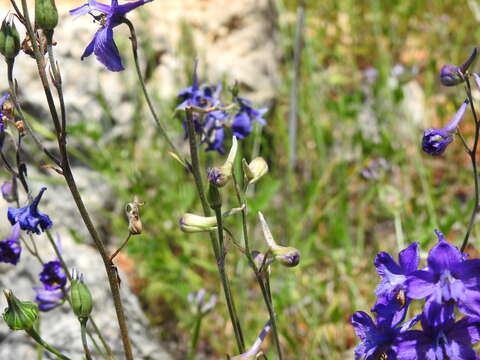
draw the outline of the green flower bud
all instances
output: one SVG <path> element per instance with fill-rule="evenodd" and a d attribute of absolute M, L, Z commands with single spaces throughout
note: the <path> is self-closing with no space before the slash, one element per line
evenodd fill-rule
<path fill-rule="evenodd" d="M 25 301 L 21 301 L 16 297 L 12 294 L 11 290 L 4 289 L 4 294 L 7 300 L 8 306 L 5 310 L 3 314 L 3 318 L 11 330 L 28 330 L 32 328 L 35 322 L 38 318 L 38 308 L 36 304 L 31 302 Z"/>
<path fill-rule="evenodd" d="M 283 265 L 287 267 L 293 267 L 299 264 L 300 260 L 300 253 L 297 248 L 291 247 L 286 247 L 278 245 L 275 241 L 268 226 L 262 213 L 259 211 L 259 217 L 264 235 L 266 241 L 275 259 L 279 261 Z"/>
<path fill-rule="evenodd" d="M 242 165 L 245 176 L 247 179 L 249 184 L 253 184 L 259 180 L 263 176 L 268 172 L 268 165 L 265 160 L 261 157 L 257 157 L 248 164 L 244 158 L 242 161 Z"/>
<path fill-rule="evenodd" d="M 190 233 L 202 232 L 209 231 L 213 231 L 217 230 L 217 221 L 215 216 L 206 217 L 188 213 L 187 213 L 181 217 L 179 223 L 180 223 L 180 227 L 183 232 Z"/>
<path fill-rule="evenodd" d="M 58 12 L 56 8 L 55 1 L 53 0 L 35 0 L 35 26 L 40 29 L 49 31 L 54 29 L 58 23 Z"/>
<path fill-rule="evenodd" d="M 19 52 L 20 48 L 20 41 L 19 34 L 14 23 L 11 19 L 4 19 L 1 26 L 0 31 L 0 53 L 8 60 L 14 59 Z"/>
<path fill-rule="evenodd" d="M 222 201 L 220 193 L 218 189 L 215 185 L 213 185 L 210 183 L 208 191 L 208 200 L 211 208 L 214 209 L 221 207 L 222 203 Z"/>
<path fill-rule="evenodd" d="M 383 207 L 388 211 L 394 214 L 402 210 L 403 204 L 402 196 L 398 190 L 394 187 L 390 185 L 385 185 L 379 188 L 379 198 Z"/>
<path fill-rule="evenodd" d="M 83 281 L 82 276 L 78 276 L 74 279 L 72 279 L 71 283 L 70 298 L 71 296 L 72 309 L 75 314 L 78 318 L 80 322 L 85 323 L 88 319 L 92 311 L 93 305 L 92 297 L 90 292 L 88 288 Z"/>
<path fill-rule="evenodd" d="M 226 161 L 222 166 L 217 168 L 213 168 L 208 171 L 208 178 L 210 183 L 218 187 L 223 187 L 231 178 L 232 174 L 232 170 L 236 155 L 238 147 L 238 141 L 235 135 L 232 139 L 232 146 Z"/>

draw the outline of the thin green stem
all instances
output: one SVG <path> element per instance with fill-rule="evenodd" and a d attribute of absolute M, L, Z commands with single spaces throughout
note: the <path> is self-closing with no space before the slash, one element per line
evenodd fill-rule
<path fill-rule="evenodd" d="M 187 359 L 192 360 L 195 358 L 195 355 L 199 337 L 201 327 L 202 319 L 203 321 L 203 316 L 204 315 L 200 314 L 196 317 L 195 325 L 191 341 L 190 349 L 188 354 Z"/>
<path fill-rule="evenodd" d="M 60 251 L 60 250 L 55 242 L 51 233 L 48 229 L 44 232 L 46 233 L 51 245 L 52 246 L 57 257 L 60 262 L 65 273 L 69 281 L 72 281 L 72 276 Z M 109 359 L 113 358 L 113 354 L 110 347 L 105 340 L 100 330 L 97 325 L 92 316 L 88 318 L 92 325 L 106 352 Z M 69 297 L 66 297 L 69 304 L 71 307 L 71 301 Z M 87 332 L 91 338 L 92 336 L 91 331 L 87 329 Z"/>
<path fill-rule="evenodd" d="M 84 349 L 85 357 L 86 355 L 86 360 L 92 360 L 91 354 L 89 349 L 88 346 L 86 335 L 87 331 L 86 326 L 86 321 L 82 321 L 81 324 L 81 332 L 82 344 Z"/>
<path fill-rule="evenodd" d="M 40 337 L 40 335 L 32 328 L 26 331 L 36 342 L 42 346 L 48 351 L 56 355 L 59 359 L 64 360 L 71 360 L 67 356 L 63 355 L 60 351 L 50 345 Z"/>
<path fill-rule="evenodd" d="M 132 46 L 132 50 L 137 76 L 139 81 L 149 109 L 154 121 L 158 128 L 162 136 L 167 143 L 171 150 L 178 160 L 182 161 L 183 164 L 186 168 L 186 164 L 180 159 L 182 159 L 178 150 L 171 140 L 163 124 L 159 119 L 147 90 L 146 87 L 142 72 L 140 68 L 138 56 L 138 44 L 135 29 L 132 23 L 128 19 L 124 18 L 122 20 L 129 28 L 131 34 L 130 38 Z"/>
<path fill-rule="evenodd" d="M 242 211 L 242 225 L 245 247 L 245 254 L 250 265 L 254 272 L 257 281 L 261 290 L 264 301 L 267 308 L 272 325 L 272 331 L 275 343 L 277 354 L 279 359 L 282 360 L 283 356 L 280 343 L 279 334 L 276 322 L 276 317 L 271 296 L 267 271 L 265 271 L 265 283 L 262 277 L 262 273 L 258 269 L 250 250 L 247 222 L 247 217 L 248 209 L 245 194 L 247 187 L 246 185 L 243 198 L 234 172 L 232 170 L 232 177 L 237 198 L 240 206 L 243 206 Z M 266 259 L 268 254 L 264 254 Z"/>
<path fill-rule="evenodd" d="M 468 75 L 465 80 L 466 82 L 466 92 L 470 103 L 470 107 L 472 112 L 475 124 L 475 131 L 474 140 L 472 148 L 468 153 L 471 161 L 474 180 L 475 193 L 474 198 L 474 204 L 471 215 L 470 219 L 464 239 L 461 248 L 461 252 L 465 251 L 474 224 L 476 215 L 479 209 L 479 199 L 480 195 L 479 190 L 479 185 L 477 165 L 476 155 L 480 134 L 480 125 L 474 105 L 471 90 L 471 86 L 470 81 Z"/>
<path fill-rule="evenodd" d="M 191 164 L 189 168 L 193 175 L 197 190 L 205 216 L 210 216 L 211 212 L 205 193 L 200 168 L 200 164 L 198 156 L 198 149 L 193 122 L 192 108 L 186 108 L 186 115 L 187 131 L 190 150 Z M 243 336 L 240 325 L 235 319 L 238 319 L 233 303 L 233 298 L 230 289 L 227 274 L 222 270 L 221 261 L 222 254 L 217 238 L 214 232 L 209 232 L 210 237 L 220 277 L 226 300 L 231 321 L 234 329 L 238 349 L 242 354 L 245 350 L 245 348 Z"/>

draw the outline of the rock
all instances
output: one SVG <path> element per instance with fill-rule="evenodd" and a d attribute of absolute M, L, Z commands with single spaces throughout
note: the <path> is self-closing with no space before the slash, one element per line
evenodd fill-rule
<path fill-rule="evenodd" d="M 85 281 L 92 293 L 94 300 L 94 309 L 92 315 L 112 349 L 118 353 L 122 351 L 122 346 L 117 325 L 116 316 L 102 260 L 96 251 L 87 245 L 77 244 L 64 232 L 62 236 L 62 245 L 64 257 L 69 268 L 74 267 L 85 274 Z M 41 336 L 48 342 L 73 359 L 80 359 L 83 355 L 79 323 L 66 302 L 60 307 L 49 312 L 41 314 Z M 172 359 L 157 341 L 154 335 L 149 329 L 147 320 L 141 309 L 137 298 L 124 283 L 120 290 L 127 319 L 134 352 L 134 359 L 167 360 Z M 38 278 L 41 267 L 38 261 L 23 248 L 21 260 L 16 266 L 8 264 L 0 264 L 0 289 L 9 288 L 13 290 L 15 295 L 22 300 L 33 300 L 35 295 L 31 287 L 40 285 Z M 0 321 L 0 359 L 6 360 L 29 359 L 36 359 L 36 349 L 34 343 L 24 332 L 19 331 L 11 332 L 3 321 Z M 45 236 L 34 236 L 45 262 L 56 258 Z M 3 295 L 0 299 L 0 309 L 4 309 L 7 304 Z M 6 234 L 11 230 L 4 225 L 2 234 Z M 95 350 L 90 339 L 88 339 L 91 351 Z M 120 277 L 124 280 L 124 274 L 120 272 Z M 47 360 L 54 357 L 46 356 Z"/>

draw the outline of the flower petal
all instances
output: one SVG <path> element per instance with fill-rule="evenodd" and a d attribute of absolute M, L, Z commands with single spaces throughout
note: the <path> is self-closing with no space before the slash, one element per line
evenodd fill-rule
<path fill-rule="evenodd" d="M 444 270 L 449 270 L 455 265 L 462 261 L 462 255 L 458 249 L 458 248 L 443 240 L 441 240 L 433 247 L 429 254 L 427 259 L 428 263 L 429 269 L 436 273 L 440 273 Z"/>
<path fill-rule="evenodd" d="M 397 360 L 421 360 L 425 359 L 425 354 L 429 347 L 428 344 L 429 339 L 425 335 L 422 331 L 414 330 L 412 331 L 408 331 L 398 336 L 394 344 L 394 348 L 397 354 Z"/>
<path fill-rule="evenodd" d="M 419 244 L 415 242 L 410 245 L 399 253 L 399 263 L 402 269 L 404 274 L 408 274 L 414 272 L 418 268 L 420 261 L 419 248 Z"/>
<path fill-rule="evenodd" d="M 107 25 L 99 30 L 96 35 L 96 40 L 94 44 L 94 52 L 98 60 L 107 67 L 108 70 L 116 72 L 124 70 L 124 69 L 117 46 L 116 45 L 113 38 L 113 30 L 111 26 Z"/>
<path fill-rule="evenodd" d="M 82 60 L 86 57 L 88 57 L 93 53 L 95 44 L 97 39 L 98 32 L 96 33 L 95 33 L 94 37 L 90 43 L 89 44 L 84 51 L 84 52 L 81 57 L 81 61 Z"/>
<path fill-rule="evenodd" d="M 426 297 L 432 294 L 436 287 L 434 274 L 427 270 L 417 270 L 409 275 L 406 282 L 407 296 L 414 299 L 421 299 Z"/>
<path fill-rule="evenodd" d="M 370 316 L 366 313 L 362 311 L 358 311 L 353 314 L 351 318 L 351 322 L 358 337 L 362 340 L 366 339 L 368 333 L 376 328 L 374 323 Z"/>

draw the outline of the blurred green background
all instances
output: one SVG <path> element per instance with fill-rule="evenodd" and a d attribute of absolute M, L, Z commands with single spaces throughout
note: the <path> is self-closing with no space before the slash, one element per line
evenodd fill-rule
<path fill-rule="evenodd" d="M 398 247 L 418 241 L 424 253 L 435 241 L 433 230 L 439 227 L 456 245 L 461 242 L 472 206 L 473 185 L 467 159 L 459 142 L 455 141 L 441 158 L 429 158 L 421 152 L 421 138 L 424 128 L 446 124 L 465 97 L 462 87 L 441 88 L 437 73 L 444 63 L 460 64 L 469 55 L 479 36 L 480 2 L 471 0 L 307 1 L 299 87 L 298 161 L 292 169 L 289 163 L 288 123 L 297 1 L 276 1 L 281 51 L 281 85 L 276 91 L 275 102 L 266 116 L 268 124 L 257 136 L 260 142 L 259 153 L 269 162 L 270 172 L 258 184 L 249 198 L 251 238 L 255 249 L 265 250 L 256 215 L 258 209 L 264 213 L 278 242 L 297 247 L 303 256 L 300 265 L 292 269 L 274 266 L 271 277 L 274 303 L 278 313 L 282 343 L 288 359 L 353 359 L 353 348 L 357 342 L 348 319 L 355 310 L 367 311 L 373 304 L 377 276 L 372 262 L 377 251 L 398 252 Z M 235 348 L 232 332 L 207 234 L 187 235 L 179 231 L 178 219 L 185 212 L 202 212 L 192 179 L 166 152 L 166 147 L 158 135 L 151 141 L 144 141 L 153 130 L 150 114 L 141 107 L 144 101 L 138 87 L 126 89 L 139 106 L 133 118 L 135 129 L 130 136 L 92 146 L 111 125 L 107 121 L 71 128 L 70 133 L 89 150 L 75 157 L 107 177 L 123 202 L 129 202 L 133 193 L 147 204 L 140 210 L 145 232 L 131 241 L 128 248 L 133 283 L 152 322 L 160 327 L 162 338 L 178 345 L 177 350 L 180 355 L 189 342 L 193 318 L 187 299 L 188 294 L 201 288 L 219 295 L 220 302 L 204 322 L 198 350 L 210 358 L 218 358 Z M 252 343 L 268 316 L 252 273 L 245 259 L 230 245 L 227 266 L 248 343 Z M 189 85 L 195 45 L 183 40 L 180 49 L 185 63 L 184 81 L 178 90 Z M 127 224 L 123 214 L 112 214 L 115 236 L 122 241 Z M 153 98 L 163 114 L 173 113 L 177 100 Z M 180 119 L 165 117 L 170 133 L 178 137 L 184 136 Z M 250 159 L 254 148 L 255 135 L 241 143 L 241 156 Z M 224 158 L 215 153 L 201 153 L 203 164 L 221 164 Z M 241 231 L 239 218 L 230 218 L 226 224 L 239 238 Z M 147 36 L 141 38 L 142 51 L 148 61 L 153 56 Z M 231 186 L 223 190 L 225 202 L 234 207 L 235 199 Z M 108 107 L 108 97 L 99 92 L 98 98 L 105 103 L 105 119 L 115 110 Z M 470 131 L 471 115 L 467 115 L 463 126 L 467 138 Z M 477 231 L 473 231 L 472 244 L 477 245 Z M 274 359 L 273 342 L 267 353 Z M 188 39 L 190 29 L 186 26 L 183 39 Z"/>

